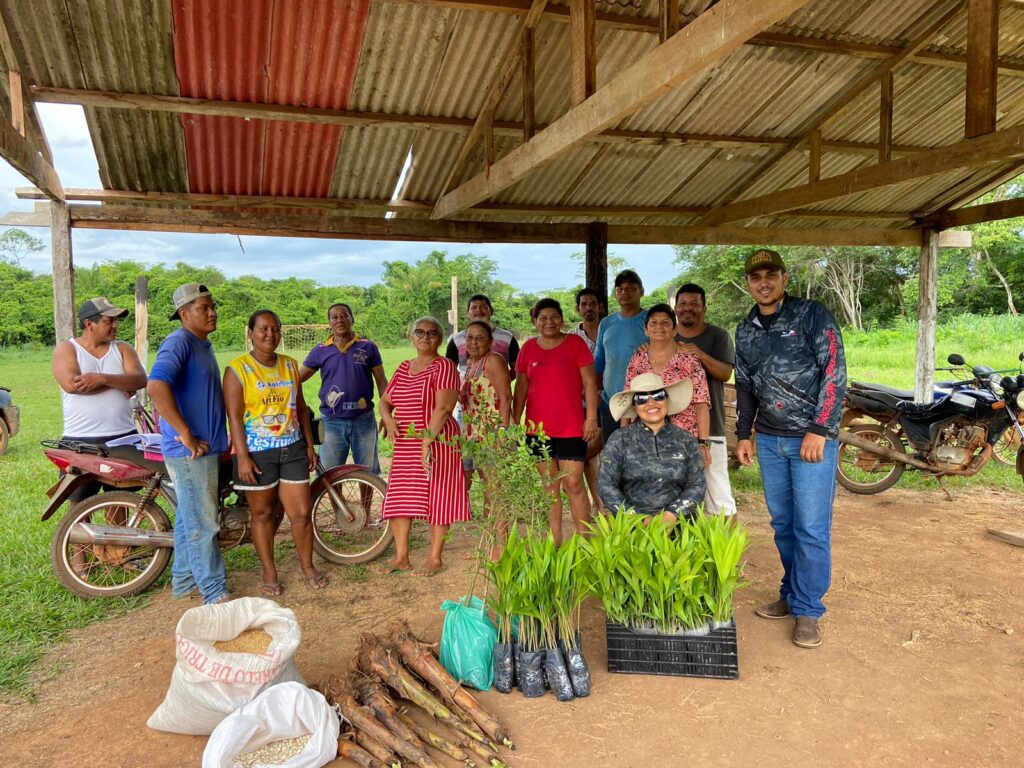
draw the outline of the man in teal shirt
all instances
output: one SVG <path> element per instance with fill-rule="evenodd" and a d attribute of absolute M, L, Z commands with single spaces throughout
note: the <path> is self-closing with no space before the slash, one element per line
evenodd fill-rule
<path fill-rule="evenodd" d="M 618 312 L 603 319 L 599 327 L 595 351 L 595 369 L 602 392 L 600 412 L 604 441 L 619 427 L 618 421 L 612 418 L 608 405 L 612 396 L 626 388 L 625 375 L 629 362 L 637 347 L 648 341 L 645 329 L 647 312 L 640 305 L 644 292 L 642 281 L 634 270 L 624 270 L 617 275 L 614 282 L 616 300 L 620 308 Z"/>

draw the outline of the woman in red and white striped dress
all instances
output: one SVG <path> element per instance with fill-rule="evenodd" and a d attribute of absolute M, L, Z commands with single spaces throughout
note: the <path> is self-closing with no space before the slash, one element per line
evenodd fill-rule
<path fill-rule="evenodd" d="M 400 364 L 380 401 L 381 419 L 394 446 L 394 452 L 382 516 L 389 520 L 396 544 L 396 557 L 390 564 L 392 570 L 411 571 L 408 549 L 409 535 L 413 518 L 426 519 L 430 525 L 430 552 L 427 560 L 415 573 L 431 576 L 443 570 L 442 551 L 446 535 L 451 523 L 470 520 L 470 508 L 461 456 L 457 448 L 444 443 L 458 438 L 459 426 L 451 415 L 458 400 L 460 385 L 458 371 L 454 363 L 437 353 L 442 340 L 442 327 L 435 318 L 425 317 L 414 322 L 411 338 L 417 357 Z M 428 437 L 408 437 L 410 424 L 417 433 L 427 430 Z"/>

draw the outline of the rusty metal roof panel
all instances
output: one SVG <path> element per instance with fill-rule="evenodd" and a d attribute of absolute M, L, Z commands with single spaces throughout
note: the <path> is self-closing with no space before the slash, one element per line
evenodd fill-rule
<path fill-rule="evenodd" d="M 4 4 L 13 40 L 29 80 L 47 86 L 178 95 L 178 84 L 174 72 L 170 0 L 66 0 L 6 0 Z M 151 112 L 87 109 L 85 113 L 99 167 L 100 182 L 107 188 L 176 192 L 188 189 L 181 127 L 175 116 Z"/>

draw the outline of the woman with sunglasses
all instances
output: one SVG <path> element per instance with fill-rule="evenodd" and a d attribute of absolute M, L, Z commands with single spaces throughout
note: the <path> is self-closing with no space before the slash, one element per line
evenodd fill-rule
<path fill-rule="evenodd" d="M 641 374 L 650 373 L 658 374 L 668 385 L 683 380 L 690 380 L 692 384 L 692 399 L 686 408 L 670 417 L 675 425 L 688 431 L 697 439 L 705 465 L 710 465 L 710 395 L 705 372 L 698 356 L 680 349 L 675 339 L 675 331 L 677 320 L 674 310 L 667 304 L 661 303 L 649 308 L 644 328 L 650 342 L 637 349 L 628 365 L 625 379 L 628 383 Z"/>
<path fill-rule="evenodd" d="M 283 592 L 274 560 L 274 538 L 281 521 L 275 510 L 278 499 L 288 516 L 302 574 L 309 587 L 320 590 L 329 583 L 327 576 L 319 573 L 313 564 L 313 535 L 309 477 L 316 464 L 310 424 L 299 378 L 299 365 L 295 359 L 275 353 L 281 341 L 281 322 L 273 311 L 262 309 L 253 313 L 248 322 L 248 334 L 253 350 L 229 362 L 223 378 L 223 390 L 234 454 L 234 489 L 244 493 L 251 513 L 252 540 L 263 569 L 262 596 L 277 597 Z"/>
<path fill-rule="evenodd" d="M 470 510 L 461 456 L 455 443 L 460 429 L 452 414 L 459 397 L 460 383 L 457 365 L 437 353 L 442 340 L 442 325 L 433 317 L 422 317 L 413 324 L 411 340 L 417 356 L 400 364 L 380 401 L 381 420 L 394 450 L 382 516 L 389 520 L 395 541 L 396 555 L 390 566 L 391 572 L 413 570 L 409 558 L 409 536 L 413 518 L 426 519 L 430 526 L 430 551 L 426 561 L 415 573 L 431 577 L 443 570 L 442 551 L 451 523 L 470 519 Z"/>
<path fill-rule="evenodd" d="M 531 317 L 539 335 L 522 345 L 516 364 L 516 380 L 513 404 L 513 422 L 518 424 L 525 410 L 528 431 L 534 426 L 542 427 L 546 440 L 542 443 L 535 435 L 531 435 L 531 448 L 538 458 L 544 458 L 543 446 L 547 447 L 547 457 L 539 466 L 542 477 L 563 476 L 549 485 L 555 499 L 548 513 L 550 528 L 557 544 L 561 542 L 563 510 L 559 487 L 567 492 L 576 532 L 583 534 L 590 519 L 590 506 L 583 480 L 583 471 L 588 441 L 596 437 L 598 430 L 598 391 L 593 356 L 581 336 L 563 333 L 563 315 L 559 302 L 550 298 L 543 298 L 532 308 Z M 580 399 L 580 391 L 585 393 L 586 413 Z"/>
<path fill-rule="evenodd" d="M 608 404 L 612 415 L 616 420 L 633 417 L 637 420 L 611 434 L 602 454 L 598 485 L 602 501 L 616 514 L 620 509 L 649 517 L 661 514 L 668 524 L 695 514 L 704 497 L 706 485 L 703 462 L 697 441 L 690 432 L 675 425 L 668 417 L 683 411 L 690 404 L 693 388 L 690 379 L 667 385 L 658 375 L 647 373 L 630 380 L 626 390 L 614 395 Z"/>

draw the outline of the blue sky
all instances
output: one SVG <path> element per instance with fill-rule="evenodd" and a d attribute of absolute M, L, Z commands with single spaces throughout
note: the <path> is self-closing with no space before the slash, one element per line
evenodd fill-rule
<path fill-rule="evenodd" d="M 326 284 L 372 285 L 380 279 L 383 261 L 416 261 L 434 248 L 454 254 L 470 252 L 487 256 L 498 262 L 498 278 L 524 291 L 535 292 L 576 285 L 578 265 L 570 256 L 583 250 L 583 244 L 541 245 L 433 243 L 309 239 L 243 236 L 219 235 L 91 230 L 73 230 L 73 256 L 75 263 L 86 266 L 109 260 L 130 259 L 146 264 L 183 262 L 198 266 L 215 265 L 230 277 L 254 273 L 264 278 L 304 277 Z M 38 109 L 54 156 L 56 169 L 65 187 L 100 187 L 95 156 L 81 107 L 40 103 Z M 670 246 L 635 246 L 613 246 L 611 253 L 622 257 L 640 273 L 649 290 L 668 281 L 679 271 L 672 263 L 674 253 Z M 32 209 L 34 202 L 17 200 L 13 189 L 29 183 L 6 163 L 0 163 L 0 212 Z M 25 259 L 23 266 L 36 272 L 50 272 L 49 229 L 33 228 L 26 230 L 45 241 L 48 250 Z"/>

